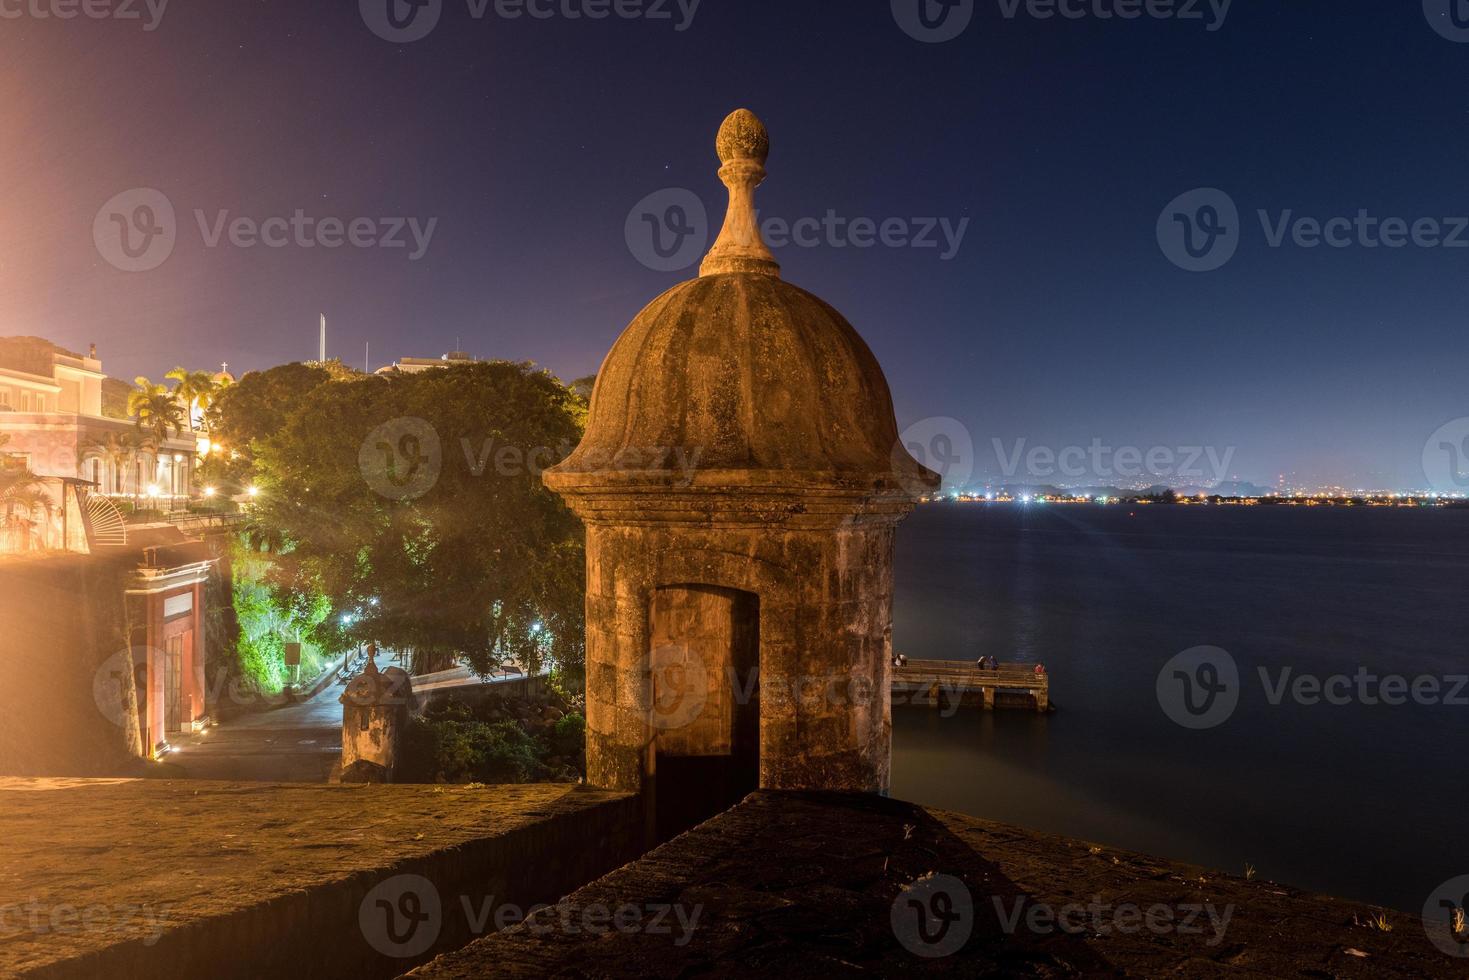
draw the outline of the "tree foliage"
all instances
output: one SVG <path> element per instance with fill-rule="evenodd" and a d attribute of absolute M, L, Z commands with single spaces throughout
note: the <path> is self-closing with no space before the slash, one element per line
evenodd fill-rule
<path fill-rule="evenodd" d="M 223 450 L 210 456 L 200 471 L 205 479 L 223 484 L 236 493 L 253 478 L 254 444 L 280 430 L 289 416 L 304 404 L 316 388 L 332 379 L 331 373 L 319 367 L 300 363 L 292 363 L 244 375 L 240 380 L 218 391 L 211 406 L 212 419 L 211 438 Z"/>
<path fill-rule="evenodd" d="M 483 674 L 509 661 L 534 670 L 548 663 L 578 671 L 583 660 L 584 548 L 581 524 L 540 481 L 540 470 L 564 458 L 580 438 L 580 400 L 553 377 L 524 364 L 485 362 L 390 376 L 369 376 L 313 387 L 270 436 L 253 442 L 259 495 L 254 519 L 279 545 L 273 580 L 282 592 L 330 596 L 335 614 L 320 628 L 339 631 L 338 642 L 376 641 L 396 650 L 410 648 L 429 659 L 463 655 Z M 384 474 L 412 475 L 411 492 L 398 493 Z M 227 395 L 225 419 L 245 382 Z"/>

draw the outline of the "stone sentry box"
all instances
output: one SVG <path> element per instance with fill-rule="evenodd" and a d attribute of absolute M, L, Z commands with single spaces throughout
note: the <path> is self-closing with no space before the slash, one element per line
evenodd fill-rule
<path fill-rule="evenodd" d="M 891 725 L 887 685 L 891 653 L 892 562 L 896 524 L 940 481 L 900 445 L 888 384 L 867 345 L 836 309 L 786 281 L 758 233 L 753 194 L 765 176 L 769 137 L 754 114 L 741 109 L 725 119 L 716 144 L 731 202 L 723 229 L 695 279 L 671 288 L 642 311 L 617 341 L 598 372 L 585 438 L 569 458 L 545 474 L 546 485 L 563 496 L 587 526 L 587 749 L 589 782 L 600 787 L 643 792 L 653 801 L 661 829 L 707 816 L 757 788 L 885 792 L 889 784 Z"/>

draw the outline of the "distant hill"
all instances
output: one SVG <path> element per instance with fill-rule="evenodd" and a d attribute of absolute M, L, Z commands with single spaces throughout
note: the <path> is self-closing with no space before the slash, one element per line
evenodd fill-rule
<path fill-rule="evenodd" d="M 33 336 L 0 337 L 0 367 L 48 377 L 52 374 L 53 354 L 81 359 L 82 354 L 62 347 L 46 339 Z M 134 386 L 125 381 L 108 377 L 102 381 L 102 412 L 104 416 L 127 420 L 127 399 Z"/>
<path fill-rule="evenodd" d="M 71 357 L 82 357 L 79 353 L 65 349 L 43 338 L 31 336 L 0 337 L 0 367 L 48 377 L 52 374 L 52 354 L 58 354 Z"/>

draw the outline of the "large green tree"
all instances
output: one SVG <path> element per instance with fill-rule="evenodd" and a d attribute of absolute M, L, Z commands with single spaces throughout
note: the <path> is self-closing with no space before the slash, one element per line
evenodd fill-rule
<path fill-rule="evenodd" d="M 244 375 L 240 380 L 217 391 L 210 408 L 212 419 L 210 438 L 220 450 L 208 456 L 199 473 L 207 481 L 225 484 L 232 493 L 237 493 L 253 479 L 255 443 L 281 430 L 289 416 L 300 408 L 319 386 L 333 379 L 332 373 L 320 367 L 299 363 L 292 363 Z"/>
<path fill-rule="evenodd" d="M 343 381 L 314 387 L 272 436 L 254 442 L 258 496 L 253 519 L 279 546 L 273 578 L 285 602 L 318 594 L 330 597 L 335 613 L 324 625 L 351 641 L 376 641 L 394 649 L 412 648 L 420 665 L 440 666 L 448 656 L 464 655 L 482 674 L 508 661 L 532 670 L 549 663 L 580 672 L 584 649 L 584 540 L 580 523 L 541 483 L 540 470 L 562 459 L 580 439 L 583 402 L 551 375 L 524 364 L 485 362 L 408 374 Z"/>

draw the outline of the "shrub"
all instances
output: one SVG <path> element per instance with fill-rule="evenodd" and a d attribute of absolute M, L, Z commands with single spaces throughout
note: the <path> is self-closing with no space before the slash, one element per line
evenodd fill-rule
<path fill-rule="evenodd" d="M 440 717 L 413 719 L 406 734 L 404 748 L 404 774 L 410 780 L 456 783 L 523 783 L 539 778 L 543 769 L 536 741 L 513 722 L 484 723 L 479 721 Z"/>

